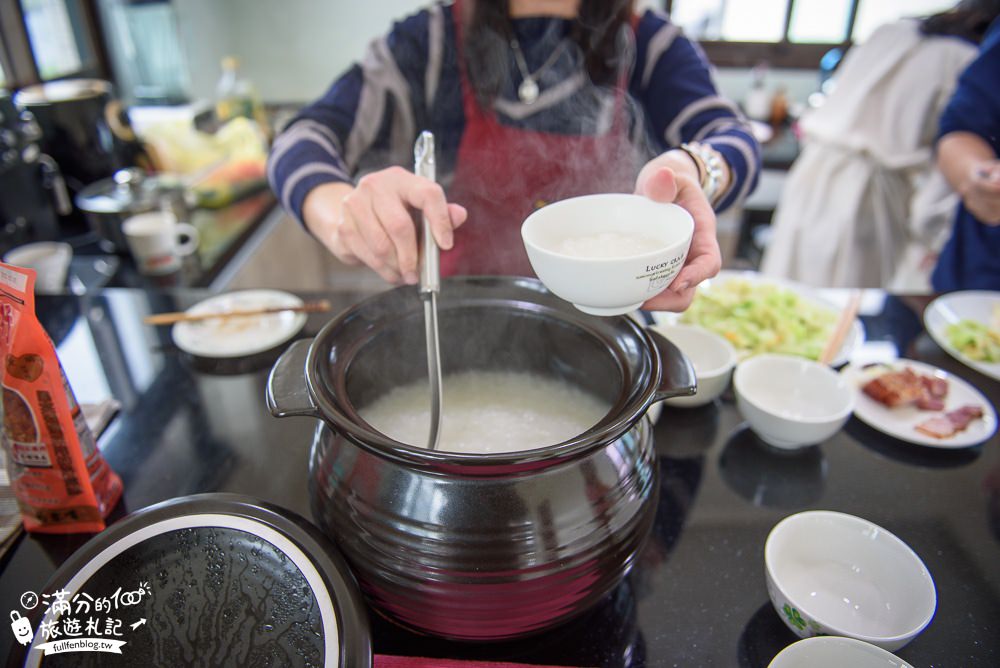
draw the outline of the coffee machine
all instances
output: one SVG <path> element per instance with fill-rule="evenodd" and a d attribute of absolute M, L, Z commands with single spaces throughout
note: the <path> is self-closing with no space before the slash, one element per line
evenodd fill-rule
<path fill-rule="evenodd" d="M 61 235 L 59 216 L 67 214 L 73 207 L 56 161 L 40 150 L 41 131 L 32 114 L 18 109 L 7 92 L 0 90 L 0 256 L 10 249 L 30 242 L 58 239 Z"/>
<path fill-rule="evenodd" d="M 14 103 L 20 109 L 33 115 L 41 132 L 39 143 L 41 150 L 56 161 L 65 180 L 71 203 L 84 188 L 93 183 L 110 178 L 120 169 L 137 166 L 149 170 L 153 166 L 143 146 L 136 136 L 123 106 L 116 96 L 111 83 L 96 79 L 67 79 L 42 83 L 22 88 L 14 97 Z M 69 214 L 60 216 L 63 237 L 86 234 L 89 228 L 85 213 L 71 205 Z"/>

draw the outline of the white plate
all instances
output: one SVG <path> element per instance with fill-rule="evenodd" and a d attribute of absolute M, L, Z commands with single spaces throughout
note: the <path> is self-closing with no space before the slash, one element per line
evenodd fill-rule
<path fill-rule="evenodd" d="M 994 307 L 1000 306 L 1000 292 L 988 291 L 961 291 L 940 296 L 929 304 L 924 312 L 923 319 L 925 328 L 936 343 L 949 354 L 966 365 L 996 380 L 1000 380 L 1000 363 L 991 363 L 972 360 L 951 345 L 946 334 L 947 326 L 966 319 L 979 321 L 987 325 L 991 323 Z"/>
<path fill-rule="evenodd" d="M 888 365 L 876 365 L 865 368 L 849 365 L 842 372 L 857 389 L 857 394 L 854 415 L 870 426 L 893 437 L 915 444 L 948 449 L 967 447 L 979 444 L 991 438 L 997 428 L 997 415 L 989 400 L 980 392 L 965 380 L 931 365 L 909 359 L 899 359 Z M 866 382 L 889 370 L 900 371 L 908 367 L 916 373 L 946 379 L 949 387 L 943 411 L 930 411 L 920 410 L 913 406 L 890 408 L 868 396 L 861 389 Z M 984 413 L 983 417 L 972 421 L 966 429 L 949 438 L 938 439 L 915 430 L 916 425 L 928 419 L 967 404 L 981 405 Z"/>
<path fill-rule="evenodd" d="M 737 271 L 723 270 L 718 276 L 702 283 L 698 288 L 699 292 L 713 289 L 727 281 L 737 279 L 762 284 L 769 284 L 793 291 L 802 299 L 812 303 L 828 307 L 835 317 L 840 313 L 842 307 L 824 297 L 814 289 L 798 283 L 781 279 L 763 276 L 754 271 Z M 865 341 L 865 330 L 859 319 L 855 320 L 840 349 L 830 364 L 835 367 L 846 364 Z M 664 312 L 653 312 L 654 321 L 669 324 L 681 323 L 681 314 Z M 748 355 L 748 351 L 737 348 L 738 353 L 742 359 Z"/>
<path fill-rule="evenodd" d="M 173 340 L 180 349 L 192 355 L 213 358 L 231 358 L 248 356 L 269 350 L 294 337 L 306 324 L 307 314 L 287 311 L 273 314 L 177 323 L 172 330 Z M 187 310 L 189 314 L 214 313 L 262 308 L 303 306 L 303 302 L 299 297 L 286 292 L 274 290 L 246 290 L 221 294 L 202 301 Z"/>

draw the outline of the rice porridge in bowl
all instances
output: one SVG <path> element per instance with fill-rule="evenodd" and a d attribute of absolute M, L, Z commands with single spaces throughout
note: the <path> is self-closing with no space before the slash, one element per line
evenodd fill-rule
<path fill-rule="evenodd" d="M 566 237 L 560 244 L 557 249 L 562 254 L 574 257 L 587 258 L 609 258 L 634 256 L 657 251 L 663 246 L 662 242 L 650 237 L 611 231 L 592 234 Z"/>
<path fill-rule="evenodd" d="M 608 406 L 589 394 L 564 382 L 525 372 L 466 371 L 443 377 L 440 451 L 474 454 L 508 453 L 539 448 L 560 443 L 587 431 L 607 413 Z M 418 447 L 426 447 L 430 418 L 428 385 L 424 380 L 394 388 L 359 411 L 361 417 L 377 430 L 397 441 Z"/>

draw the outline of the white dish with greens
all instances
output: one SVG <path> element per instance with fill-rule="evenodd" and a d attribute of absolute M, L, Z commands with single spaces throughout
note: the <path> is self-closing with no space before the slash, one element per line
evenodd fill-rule
<path fill-rule="evenodd" d="M 836 325 L 841 307 L 824 297 L 816 290 L 794 282 L 763 276 L 755 272 L 723 271 L 716 277 L 700 285 L 690 308 L 682 314 L 659 312 L 653 314 L 654 320 L 667 324 L 679 323 L 697 325 L 719 334 L 733 345 L 741 359 L 757 354 L 770 353 L 793 355 L 817 360 Z M 841 347 L 830 364 L 836 367 L 845 364 L 866 339 L 861 320 L 855 319 Z"/>
<path fill-rule="evenodd" d="M 1000 292 L 976 290 L 949 293 L 941 296 L 928 305 L 923 316 L 925 328 L 935 342 L 950 355 L 964 364 L 996 380 L 1000 380 Z"/>

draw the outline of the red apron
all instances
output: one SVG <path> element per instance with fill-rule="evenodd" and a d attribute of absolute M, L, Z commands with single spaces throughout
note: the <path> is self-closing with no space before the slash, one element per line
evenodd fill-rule
<path fill-rule="evenodd" d="M 466 207 L 469 214 L 467 221 L 456 232 L 454 249 L 441 253 L 440 264 L 442 275 L 469 275 L 482 274 L 534 276 L 520 234 L 521 224 L 532 211 L 545 204 L 570 197 L 601 192 L 632 192 L 638 169 L 625 127 L 625 81 L 618 85 L 613 126 L 602 136 L 576 136 L 538 132 L 505 126 L 498 122 L 492 109 L 481 109 L 467 75 L 462 53 L 462 1 L 456 0 L 453 9 L 455 20 L 461 86 L 466 126 L 459 146 L 454 176 L 448 191 L 448 200 Z"/>

